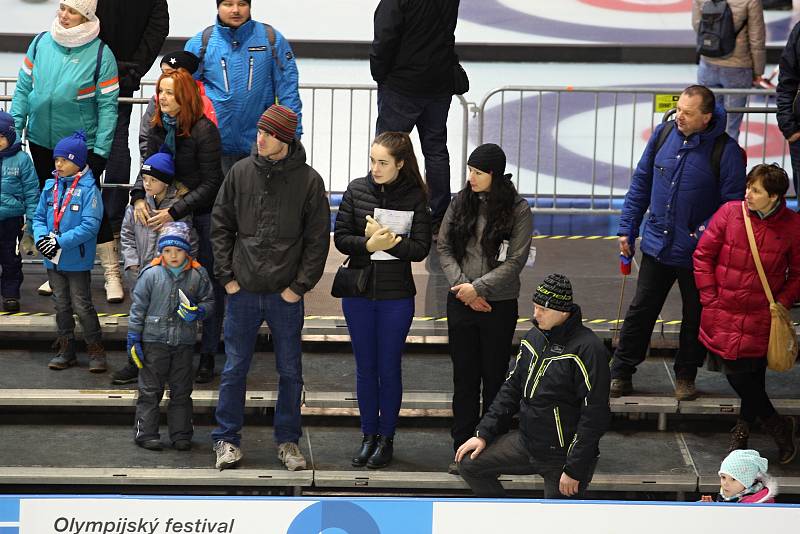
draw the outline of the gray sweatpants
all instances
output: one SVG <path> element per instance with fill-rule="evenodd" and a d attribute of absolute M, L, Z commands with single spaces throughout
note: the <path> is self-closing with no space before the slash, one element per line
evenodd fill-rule
<path fill-rule="evenodd" d="M 178 440 L 191 440 L 193 434 L 192 417 L 192 408 L 193 370 L 192 363 L 194 349 L 193 345 L 170 346 L 162 343 L 143 343 L 144 354 L 143 368 L 139 371 L 139 395 L 137 400 L 134 439 L 138 442 L 160 438 L 158 426 L 160 414 L 159 407 L 166 383 L 170 386 L 170 401 L 168 406 L 167 417 L 170 439 L 173 443 Z"/>

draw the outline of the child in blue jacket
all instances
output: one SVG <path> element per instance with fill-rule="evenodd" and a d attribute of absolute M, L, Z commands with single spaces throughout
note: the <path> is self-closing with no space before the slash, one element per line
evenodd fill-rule
<path fill-rule="evenodd" d="M 158 256 L 142 270 L 132 293 L 133 302 L 130 311 L 127 346 L 130 357 L 142 367 L 139 373 L 139 392 L 136 409 L 134 442 L 138 445 L 149 450 L 162 450 L 159 432 L 160 405 L 165 385 L 169 383 L 170 395 L 167 418 L 172 446 L 179 451 L 190 450 L 193 431 L 192 422 L 193 356 L 197 333 L 197 324 L 205 315 L 213 312 L 214 298 L 210 279 L 204 268 L 188 255 L 191 250 L 189 226 L 183 222 L 166 223 L 158 240 Z"/>
<path fill-rule="evenodd" d="M 22 150 L 21 143 L 17 141 L 17 137 L 12 116 L 4 111 L 0 111 L 0 267 L 2 271 L 0 278 L 0 293 L 3 303 L 3 311 L 12 313 L 20 310 L 20 288 L 23 280 L 22 260 L 17 248 L 32 251 L 33 245 L 31 234 L 32 223 L 39 196 L 38 179 L 30 156 Z"/>
<path fill-rule="evenodd" d="M 54 148 L 55 171 L 52 178 L 45 183 L 34 218 L 34 236 L 36 247 L 44 257 L 56 312 L 58 338 L 56 342 L 57 354 L 48 364 L 50 369 L 61 370 L 77 364 L 75 345 L 73 312 L 77 314 L 82 327 L 89 357 L 89 370 L 95 374 L 107 371 L 106 355 L 101 342 L 101 329 L 91 296 L 91 272 L 94 262 L 97 236 L 103 211 L 102 197 L 96 186 L 94 177 L 87 163 L 88 151 L 83 133 L 77 132 L 71 136 L 63 139 Z"/>

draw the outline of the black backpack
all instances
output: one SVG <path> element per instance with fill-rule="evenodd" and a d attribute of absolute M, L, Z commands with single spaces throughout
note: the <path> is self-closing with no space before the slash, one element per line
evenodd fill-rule
<path fill-rule="evenodd" d="M 733 53 L 738 35 L 747 24 L 747 18 L 738 30 L 735 29 L 732 11 L 726 0 L 706 0 L 701 7 L 701 15 L 697 37 L 697 53 L 703 56 L 716 58 L 728 56 Z"/>

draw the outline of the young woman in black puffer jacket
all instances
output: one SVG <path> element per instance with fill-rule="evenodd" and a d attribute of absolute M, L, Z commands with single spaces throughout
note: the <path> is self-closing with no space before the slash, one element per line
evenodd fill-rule
<path fill-rule="evenodd" d="M 334 242 L 337 249 L 350 257 L 349 269 L 369 269 L 369 281 L 362 295 L 342 299 L 342 308 L 346 319 L 356 361 L 357 393 L 363 435 L 362 446 L 352 461 L 352 465 L 380 468 L 389 464 L 393 454 L 393 440 L 402 398 L 401 356 L 414 313 L 414 296 L 416 292 L 410 263 L 424 260 L 428 255 L 431 243 L 431 221 L 427 198 L 427 190 L 421 175 L 409 136 L 404 133 L 386 132 L 375 138 L 370 151 L 371 173 L 351 182 L 341 201 L 334 232 Z M 385 226 L 388 216 L 406 221 L 406 228 Z"/>

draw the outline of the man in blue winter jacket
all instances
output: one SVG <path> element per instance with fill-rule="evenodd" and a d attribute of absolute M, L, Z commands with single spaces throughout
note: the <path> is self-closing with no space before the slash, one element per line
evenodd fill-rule
<path fill-rule="evenodd" d="M 257 132 L 255 126 L 264 111 L 276 102 L 291 109 L 300 117 L 302 108 L 298 86 L 298 72 L 291 46 L 284 36 L 269 25 L 251 20 L 251 0 L 217 0 L 218 15 L 216 24 L 197 34 L 186 43 L 185 50 L 201 58 L 201 65 L 194 77 L 204 83 L 208 98 L 212 101 L 218 118 L 223 150 L 222 164 L 225 175 L 235 162 L 250 155 Z M 296 133 L 298 139 L 303 132 L 299 121 Z"/>
<path fill-rule="evenodd" d="M 692 254 L 711 217 L 724 202 L 743 198 L 745 186 L 745 160 L 739 144 L 725 133 L 726 113 L 721 105 L 716 105 L 713 93 L 705 86 L 691 85 L 683 91 L 678 101 L 675 123 L 662 123 L 653 133 L 632 177 L 623 207 L 618 234 L 621 254 L 629 258 L 634 254 L 634 245 L 645 213 L 649 210 L 641 241 L 642 256 L 636 293 L 625 317 L 611 368 L 611 397 L 617 397 L 633 393 L 632 378 L 638 364 L 644 360 L 655 323 L 671 288 L 678 280 L 683 308 L 678 350 L 674 365 L 676 377 L 675 397 L 680 401 L 696 398 L 695 377 L 707 351 L 698 340 L 701 306 L 693 275 Z"/>

